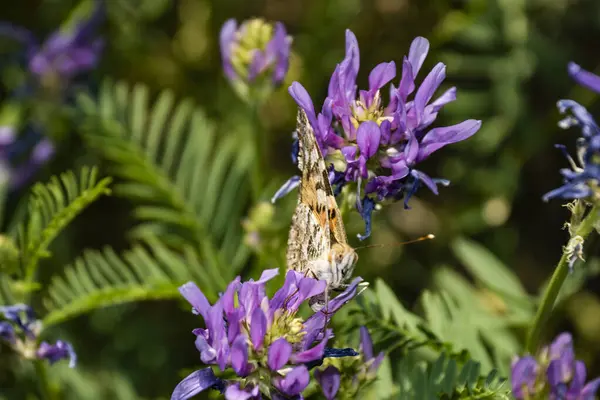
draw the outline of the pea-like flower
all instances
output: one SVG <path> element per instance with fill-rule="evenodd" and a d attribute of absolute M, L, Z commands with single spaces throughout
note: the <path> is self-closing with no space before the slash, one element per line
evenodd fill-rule
<path fill-rule="evenodd" d="M 572 337 L 569 333 L 561 333 L 549 346 L 542 349 L 535 359 L 530 355 L 515 359 L 512 365 L 511 379 L 512 383 L 512 394 L 517 400 L 532 399 L 544 399 L 557 400 L 561 399 L 578 400 L 593 400 L 600 385 L 600 378 L 594 379 L 586 384 L 586 368 L 583 362 L 575 359 Z"/>
<path fill-rule="evenodd" d="M 264 271 L 259 280 L 241 283 L 239 277 L 229 284 L 226 290 L 216 303 L 211 305 L 200 289 L 191 281 L 180 287 L 181 294 L 193 307 L 193 312 L 202 316 L 207 327 L 193 330 L 196 337 L 195 345 L 200 354 L 200 359 L 204 364 L 215 365 L 222 371 L 232 369 L 237 378 L 224 380 L 216 376 L 211 367 L 194 372 L 177 385 L 172 395 L 171 400 L 187 399 L 209 388 L 221 391 L 227 399 L 244 398 L 259 398 L 261 390 L 268 390 L 268 394 L 272 399 L 279 395 L 288 398 L 300 395 L 310 381 L 309 369 L 321 363 L 324 357 L 336 357 L 353 356 L 358 354 L 351 349 L 328 349 L 326 346 L 333 333 L 327 326 L 332 314 L 355 296 L 360 278 L 356 278 L 345 291 L 329 302 L 325 309 L 304 320 L 297 315 L 300 305 L 309 298 L 324 293 L 326 283 L 290 270 L 287 274 L 284 285 L 269 299 L 265 293 L 265 283 L 278 274 L 278 269 Z"/>
<path fill-rule="evenodd" d="M 8 23 L 0 23 L 0 34 L 17 40 L 26 46 L 27 66 L 30 73 L 44 86 L 59 84 L 59 87 L 64 87 L 78 74 L 91 70 L 97 65 L 104 41 L 96 36 L 96 30 L 103 19 L 105 11 L 103 1 L 94 0 L 94 9 L 88 18 L 80 22 L 71 29 L 60 29 L 53 33 L 42 43 L 38 41 L 34 34 L 25 28 Z"/>
<path fill-rule="evenodd" d="M 394 62 L 385 62 L 375 66 L 369 75 L 369 86 L 367 90 L 357 90 L 356 80 L 359 69 L 359 49 L 357 39 L 351 31 L 346 30 L 346 54 L 344 60 L 336 66 L 329 83 L 328 93 L 320 112 L 316 111 L 310 96 L 304 87 L 298 82 L 293 82 L 289 89 L 290 94 L 307 115 L 323 155 L 343 159 L 344 169 L 330 169 L 330 181 L 338 194 L 343 186 L 350 183 L 356 185 L 357 200 L 356 207 L 366 222 L 366 234 L 358 237 L 364 239 L 370 235 L 370 219 L 375 203 L 388 199 L 396 201 L 403 198 L 407 209 L 409 199 L 421 185 L 426 185 L 433 193 L 438 194 L 438 184 L 447 185 L 448 180 L 432 178 L 417 168 L 418 164 L 446 145 L 467 139 L 479 130 L 482 121 L 469 119 L 453 126 L 430 128 L 442 107 L 456 99 L 456 88 L 452 87 L 433 100 L 433 96 L 445 78 L 446 66 L 441 62 L 436 65 L 418 86 L 416 79 L 429 50 L 429 43 L 426 38 L 418 37 L 411 44 L 408 56 L 404 57 L 401 76 L 397 86 L 390 85 L 388 101 L 385 105 L 380 90 L 396 78 L 396 66 Z M 294 177 L 275 195 L 274 200 L 293 189 L 298 179 Z"/>
<path fill-rule="evenodd" d="M 560 100 L 557 104 L 560 113 L 569 115 L 559 122 L 559 126 L 565 130 L 576 125 L 581 131 L 581 135 L 576 141 L 576 158 L 570 157 L 564 145 L 556 145 L 565 155 L 570 165 L 570 169 L 566 168 L 561 169 L 560 173 L 563 177 L 563 185 L 547 193 L 543 197 L 544 202 L 552 198 L 573 199 L 587 199 L 594 202 L 600 200 L 600 129 L 592 115 L 583 106 L 572 100 Z M 575 81 L 584 86 L 600 93 L 600 77 L 582 69 L 576 64 L 570 62 L 568 70 L 571 76 Z"/>
<path fill-rule="evenodd" d="M 231 19 L 225 22 L 220 33 L 220 47 L 224 73 L 240 97 L 248 102 L 253 98 L 263 100 L 272 88 L 280 85 L 288 72 L 292 38 L 287 35 L 285 27 L 280 21 L 272 24 L 258 18 L 245 21 L 239 27 L 235 20 Z"/>
<path fill-rule="evenodd" d="M 24 304 L 17 304 L 9 306 L 0 306 L 0 314 L 6 319 L 0 322 L 0 339 L 24 358 L 32 360 L 39 359 L 46 359 L 52 364 L 63 359 L 69 359 L 69 365 L 72 369 L 76 364 L 76 355 L 71 344 L 65 341 L 58 340 L 54 345 L 44 341 L 38 344 L 39 336 L 41 332 L 42 326 L 40 321 L 36 319 L 35 313 L 31 307 Z"/>

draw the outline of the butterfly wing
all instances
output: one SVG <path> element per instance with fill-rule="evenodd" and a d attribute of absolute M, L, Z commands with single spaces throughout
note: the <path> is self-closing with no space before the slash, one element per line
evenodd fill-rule
<path fill-rule="evenodd" d="M 339 215 L 329 180 L 324 160 L 321 153 L 313 130 L 304 111 L 300 109 L 297 118 L 297 130 L 299 141 L 298 166 L 302 174 L 299 188 L 298 203 L 293 217 L 288 240 L 287 259 L 288 268 L 307 274 L 309 262 L 318 258 L 330 250 L 333 233 L 330 216 L 333 209 L 335 215 Z M 333 204 L 335 208 L 329 208 Z M 343 230 L 341 234 L 345 237 Z"/>

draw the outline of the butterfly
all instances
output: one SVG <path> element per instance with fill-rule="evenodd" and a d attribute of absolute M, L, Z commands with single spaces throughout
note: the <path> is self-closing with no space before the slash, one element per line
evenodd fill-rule
<path fill-rule="evenodd" d="M 287 256 L 288 270 L 293 270 L 327 282 L 327 288 L 324 294 L 310 298 L 309 303 L 313 311 L 319 311 L 325 306 L 330 291 L 339 291 L 347 287 L 347 282 L 352 275 L 358 256 L 354 249 L 348 243 L 343 221 L 330 184 L 327 169 L 313 130 L 304 111 L 300 108 L 297 118 L 297 133 L 299 141 L 298 168 L 302 171 L 297 205 L 293 216 L 288 239 Z"/>

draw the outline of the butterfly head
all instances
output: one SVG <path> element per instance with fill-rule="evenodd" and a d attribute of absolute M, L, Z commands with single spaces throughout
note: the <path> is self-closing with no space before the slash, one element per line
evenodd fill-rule
<path fill-rule="evenodd" d="M 331 247 L 328 258 L 334 278 L 332 284 L 334 289 L 338 286 L 347 281 L 352 275 L 355 265 L 358 260 L 358 256 L 354 249 L 346 244 L 340 243 L 334 243 Z"/>

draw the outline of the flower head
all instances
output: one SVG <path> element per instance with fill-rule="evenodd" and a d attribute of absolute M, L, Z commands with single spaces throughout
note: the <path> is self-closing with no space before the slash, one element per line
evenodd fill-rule
<path fill-rule="evenodd" d="M 576 140 L 576 155 L 575 159 L 570 156 L 564 145 L 556 145 L 565 155 L 571 168 L 563 168 L 560 172 L 563 177 L 563 185 L 547 193 L 543 197 L 544 202 L 552 198 L 575 199 L 585 198 L 594 201 L 600 198 L 599 184 L 600 180 L 600 129 L 593 117 L 584 107 L 572 100 L 560 100 L 557 104 L 560 113 L 569 115 L 558 123 L 563 130 L 577 125 L 581 131 L 581 137 Z M 569 63 L 569 74 L 580 84 L 597 92 L 600 92 L 600 77 L 581 69 L 577 64 Z"/>
<path fill-rule="evenodd" d="M 316 113 L 311 97 L 299 82 L 293 82 L 288 91 L 296 102 L 306 113 L 314 131 L 323 156 L 336 154 L 344 160 L 344 170 L 332 170 L 330 180 L 338 192 L 344 184 L 352 183 L 357 185 L 356 207 L 368 225 L 363 239 L 370 235 L 370 218 L 376 201 L 380 202 L 386 199 L 398 200 L 404 198 L 406 208 L 409 200 L 419 186 L 424 185 L 437 195 L 438 184 L 447 185 L 449 181 L 432 178 L 416 168 L 418 164 L 446 145 L 467 139 L 479 130 L 482 121 L 467 120 L 453 126 L 430 128 L 442 107 L 456 99 L 456 88 L 452 87 L 432 101 L 433 96 L 445 78 L 445 65 L 439 62 L 418 86 L 415 82 L 429 49 L 429 41 L 419 36 L 412 42 L 408 56 L 404 57 L 401 76 L 396 86 L 390 83 L 389 102 L 385 105 L 380 90 L 396 78 L 396 66 L 394 62 L 385 62 L 375 66 L 369 75 L 369 86 L 367 90 L 357 90 L 356 80 L 359 68 L 359 51 L 357 39 L 351 31 L 346 30 L 346 55 L 343 61 L 336 66 L 329 84 L 328 93 L 320 112 Z M 281 196 L 288 191 L 280 191 Z"/>
<path fill-rule="evenodd" d="M 222 371 L 232 369 L 239 378 L 225 382 L 207 370 L 197 371 L 182 381 L 175 390 L 171 399 L 185 399 L 194 394 L 209 388 L 215 388 L 225 393 L 226 398 L 256 398 L 260 387 L 270 387 L 272 392 L 291 397 L 299 395 L 308 384 L 310 379 L 309 366 L 328 355 L 326 345 L 333 332 L 327 328 L 327 323 L 333 313 L 355 295 L 360 278 L 356 278 L 347 290 L 331 301 L 325 311 L 319 312 L 304 320 L 297 315 L 300 306 L 308 299 L 323 293 L 326 287 L 326 282 L 306 277 L 296 271 L 288 271 L 283 285 L 270 299 L 266 296 L 265 283 L 278 274 L 278 269 L 265 270 L 258 281 L 241 282 L 239 277 L 229 284 L 226 290 L 215 304 L 211 305 L 200 289 L 192 281 L 180 287 L 181 294 L 193 307 L 193 312 L 202 316 L 206 327 L 195 329 L 196 343 L 202 363 L 216 365 Z M 349 352 L 341 352 L 338 356 L 346 356 Z"/>
<path fill-rule="evenodd" d="M 569 333 L 561 333 L 549 346 L 542 349 L 536 358 L 529 355 L 516 359 L 513 363 L 511 376 L 512 386 L 512 393 L 516 399 L 547 398 L 554 400 L 564 399 L 575 400 L 592 400 L 600 385 L 600 377 L 585 384 L 586 368 L 583 362 L 575 359 L 572 337 Z"/>
<path fill-rule="evenodd" d="M 0 321 L 0 339 L 10 346 L 14 350 L 26 359 L 46 359 L 52 364 L 62 359 L 69 359 L 69 365 L 72 369 L 76 364 L 76 355 L 71 344 L 65 341 L 59 340 L 53 345 L 43 341 L 38 346 L 38 339 L 42 329 L 41 322 L 37 320 L 34 312 L 32 308 L 24 304 L 16 304 L 9 306 L 0 306 L 0 314 L 4 317 L 5 321 Z"/>
<path fill-rule="evenodd" d="M 220 33 L 220 47 L 224 73 L 242 98 L 248 100 L 250 88 L 257 88 L 258 92 L 267 91 L 274 86 L 280 85 L 283 81 L 288 70 L 291 44 L 291 39 L 287 34 L 285 27 L 281 22 L 270 24 L 259 18 L 244 21 L 239 27 L 235 20 L 231 19 L 225 22 Z"/>
<path fill-rule="evenodd" d="M 50 35 L 43 43 L 39 43 L 33 34 L 24 28 L 5 23 L 0 25 L 0 33 L 19 41 L 26 46 L 28 71 L 44 86 L 53 85 L 57 83 L 62 87 L 66 85 L 76 75 L 93 69 L 98 62 L 103 46 L 103 41 L 94 34 L 104 17 L 104 2 L 100 0 L 95 0 L 93 10 L 88 18 L 80 22 L 70 29 L 60 29 Z"/>

